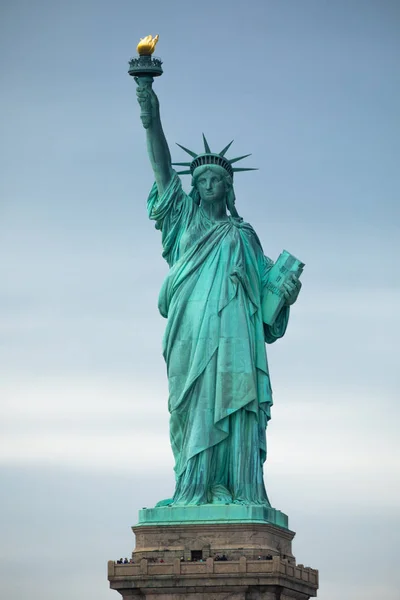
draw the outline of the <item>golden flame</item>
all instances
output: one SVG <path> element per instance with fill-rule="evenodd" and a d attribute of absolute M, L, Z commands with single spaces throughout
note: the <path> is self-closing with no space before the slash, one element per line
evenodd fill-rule
<path fill-rule="evenodd" d="M 148 56 L 152 54 L 153 54 L 154 50 L 159 38 L 159 37 L 158 33 L 154 38 L 150 35 L 147 36 L 141 39 L 137 47 L 137 51 L 139 55 L 144 56 Z"/>

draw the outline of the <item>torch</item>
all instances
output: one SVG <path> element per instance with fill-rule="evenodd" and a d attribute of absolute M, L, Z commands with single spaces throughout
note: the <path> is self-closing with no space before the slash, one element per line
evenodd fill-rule
<path fill-rule="evenodd" d="M 152 56 L 159 37 L 157 34 L 154 38 L 150 35 L 141 39 L 137 47 L 138 56 L 130 60 L 128 73 L 135 78 L 135 80 L 139 87 L 143 89 L 150 89 L 155 77 L 160 76 L 163 72 L 161 59 Z M 147 129 L 150 125 L 151 121 L 151 104 L 150 97 L 147 95 L 141 103 L 141 118 L 143 126 Z"/>

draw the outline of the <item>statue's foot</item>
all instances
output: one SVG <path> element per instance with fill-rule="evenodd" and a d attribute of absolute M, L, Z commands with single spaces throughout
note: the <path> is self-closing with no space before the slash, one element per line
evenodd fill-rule
<path fill-rule="evenodd" d="M 257 500 L 251 500 L 245 499 L 238 497 L 237 497 L 233 500 L 233 504 L 238 505 L 245 505 L 249 506 L 252 505 L 263 506 L 267 508 L 270 508 L 271 506 L 268 500 L 269 499 Z"/>
<path fill-rule="evenodd" d="M 215 504 L 231 504 L 233 499 L 231 494 L 225 486 L 221 485 L 215 485 L 211 487 L 210 494 L 211 498 L 210 499 L 210 503 Z"/>
<path fill-rule="evenodd" d="M 155 506 L 156 508 L 159 507 L 163 507 L 172 505 L 173 501 L 173 499 L 171 498 L 167 499 L 165 499 L 158 502 L 157 503 Z"/>

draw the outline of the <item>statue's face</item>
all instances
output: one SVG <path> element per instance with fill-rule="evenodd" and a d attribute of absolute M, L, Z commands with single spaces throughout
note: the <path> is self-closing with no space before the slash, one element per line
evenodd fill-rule
<path fill-rule="evenodd" d="M 200 195 L 201 202 L 210 203 L 220 202 L 225 200 L 226 192 L 226 187 L 224 179 L 217 173 L 208 168 L 207 170 L 200 174 L 196 182 L 196 186 Z"/>

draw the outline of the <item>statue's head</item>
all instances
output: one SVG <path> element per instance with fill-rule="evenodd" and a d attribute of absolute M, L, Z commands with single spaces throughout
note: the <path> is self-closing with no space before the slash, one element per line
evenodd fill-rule
<path fill-rule="evenodd" d="M 231 177 L 224 168 L 217 165 L 204 165 L 195 169 L 192 179 L 192 185 L 197 191 L 200 198 L 200 202 L 217 202 L 225 200 L 227 193 L 232 187 L 233 182 Z"/>
<path fill-rule="evenodd" d="M 235 207 L 235 197 L 233 187 L 233 174 L 237 171 L 242 171 L 255 170 L 250 168 L 242 168 L 232 167 L 233 164 L 245 158 L 250 155 L 241 156 L 231 159 L 226 158 L 225 155 L 232 143 L 231 141 L 220 153 L 212 153 L 208 143 L 203 133 L 204 153 L 198 154 L 178 144 L 176 144 L 193 158 L 190 162 L 171 163 L 174 165 L 183 166 L 188 168 L 177 173 L 180 174 L 192 174 L 192 187 L 190 195 L 196 203 L 207 202 L 225 201 L 225 204 L 232 216 L 239 217 Z"/>
<path fill-rule="evenodd" d="M 224 168 L 218 165 L 203 165 L 196 168 L 193 173 L 192 180 L 193 189 L 191 195 L 193 199 L 197 204 L 206 203 L 214 203 L 221 202 L 225 204 L 233 217 L 239 217 L 234 205 L 235 201 L 235 197 L 233 187 L 233 178 Z"/>

